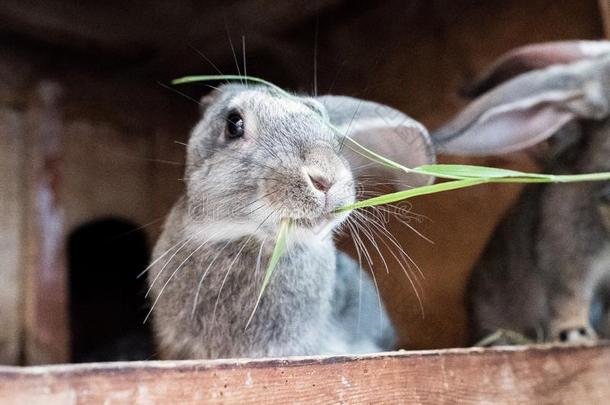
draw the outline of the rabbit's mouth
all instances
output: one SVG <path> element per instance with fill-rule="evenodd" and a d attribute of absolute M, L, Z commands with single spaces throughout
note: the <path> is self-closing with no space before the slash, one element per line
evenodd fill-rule
<path fill-rule="evenodd" d="M 293 219 L 292 221 L 294 225 L 302 227 L 311 229 L 321 225 L 324 225 L 330 222 L 334 219 L 332 215 L 324 215 L 319 217 L 313 218 L 303 218 Z"/>
<path fill-rule="evenodd" d="M 344 220 L 347 215 L 341 214 L 330 213 L 326 213 L 317 217 L 311 218 L 292 218 L 291 221 L 293 225 L 302 228 L 309 230 L 320 230 L 324 229 L 333 228 L 340 224 Z"/>

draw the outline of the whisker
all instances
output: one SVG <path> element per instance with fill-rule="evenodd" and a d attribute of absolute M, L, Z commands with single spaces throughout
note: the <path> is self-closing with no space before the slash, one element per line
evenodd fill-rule
<path fill-rule="evenodd" d="M 402 254 L 412 263 L 422 277 L 425 278 L 423 273 L 417 264 L 414 262 L 395 238 L 384 226 L 376 222 L 369 217 L 367 217 L 361 212 L 357 213 L 360 214 L 362 219 L 365 220 L 385 235 L 386 237 L 396 248 Z M 388 247 L 391 253 L 394 251 Z"/>
<path fill-rule="evenodd" d="M 362 273 L 364 270 L 362 264 L 362 259 L 359 247 L 355 240 L 355 231 L 353 227 L 351 222 L 353 221 L 352 217 L 348 217 L 346 223 L 349 229 L 352 236 L 351 240 L 356 250 L 359 268 L 360 268 L 359 287 L 358 310 L 357 331 L 359 331 L 360 327 L 362 308 Z"/>
<path fill-rule="evenodd" d="M 281 190 L 276 190 L 267 193 L 257 199 L 254 200 L 236 209 L 240 211 L 249 206 L 264 199 L 265 198 L 276 193 L 280 191 Z"/>
<path fill-rule="evenodd" d="M 160 276 L 162 274 L 169 264 L 173 259 L 182 249 L 187 244 L 196 237 L 197 233 L 196 235 L 193 235 L 186 240 L 172 255 L 157 274 L 154 278 L 149 287 L 145 295 L 145 298 L 149 298 L 148 297 L 154 285 Z M 154 261 L 156 262 L 158 259 Z"/>
<path fill-rule="evenodd" d="M 418 214 L 412 212 L 397 205 L 388 205 L 398 212 L 393 212 L 386 207 L 380 206 L 370 208 L 384 212 L 392 216 L 403 225 L 407 227 L 422 239 L 431 244 L 434 244 L 434 241 L 427 237 L 413 226 L 405 219 L 401 218 L 401 214 L 407 216 L 420 222 L 424 219 L 428 219 L 425 216 Z"/>
<path fill-rule="evenodd" d="M 394 258 L 403 271 L 409 282 L 415 294 L 419 304 L 422 317 L 425 316 L 424 313 L 423 302 L 420 295 L 419 289 L 423 289 L 417 278 L 413 280 L 404 266 L 402 261 L 396 255 L 391 247 L 387 244 L 383 238 L 379 240 L 385 245 L 389 252 Z M 416 268 L 423 278 L 423 273 L 417 265 L 397 242 L 391 233 L 386 229 L 369 218 L 362 216 L 362 219 L 366 219 L 368 223 L 377 228 L 381 232 L 380 235 L 383 235 L 398 249 L 402 256 L 407 258 Z M 405 263 L 410 268 L 411 268 L 409 264 Z"/>
<path fill-rule="evenodd" d="M 360 244 L 366 259 L 369 264 L 369 270 L 372 276 L 377 294 L 379 314 L 379 326 L 381 329 L 382 323 L 382 306 L 381 299 L 376 279 L 374 273 L 373 267 L 373 263 L 370 255 L 358 233 L 354 233 L 353 236 L 354 236 L 353 240 Z M 357 222 L 354 222 L 354 226 L 355 224 L 357 228 Z"/>
<path fill-rule="evenodd" d="M 314 88 L 314 96 L 318 96 L 318 90 L 317 67 L 317 48 L 318 44 L 319 26 L 319 16 L 316 16 L 315 32 L 314 37 L 314 54 L 313 58 L 314 68 L 314 78 L 313 76 L 314 82 L 313 84 Z"/>
<path fill-rule="evenodd" d="M 423 303 L 420 294 L 419 289 L 422 288 L 420 284 L 418 279 L 413 280 L 404 266 L 401 260 L 396 255 L 391 247 L 387 244 L 383 238 L 380 238 L 380 240 L 386 247 L 390 253 L 394 258 L 403 271 L 413 290 L 418 301 L 419 307 L 423 318 L 424 316 L 424 312 Z M 402 249 L 394 240 L 393 236 L 387 232 L 387 230 L 380 228 L 389 234 L 385 236 L 392 242 L 400 249 Z M 375 226 L 379 226 L 373 223 L 371 223 Z"/>
<path fill-rule="evenodd" d="M 219 302 L 221 293 L 232 268 L 240 256 L 243 250 L 247 244 L 254 236 L 252 233 L 242 244 L 235 257 L 231 262 L 227 269 L 227 270 L 223 279 L 217 295 L 213 311 L 212 319 L 211 324 L 215 323 L 217 307 Z"/>
<path fill-rule="evenodd" d="M 375 162 L 369 162 L 371 163 L 364 164 L 356 167 L 352 167 L 352 172 L 356 172 L 362 170 L 363 168 L 367 168 L 378 164 Z"/>
<path fill-rule="evenodd" d="M 171 161 L 167 160 L 159 159 L 155 159 L 145 158 L 144 160 L 151 162 L 169 164 L 169 165 L 180 166 L 184 166 L 184 163 Z"/>
<path fill-rule="evenodd" d="M 382 253 L 381 252 L 372 234 L 367 230 L 365 226 L 362 226 L 361 229 L 364 234 L 371 243 L 376 250 L 378 254 L 381 259 L 384 266 L 386 270 L 386 273 L 389 274 L 389 268 Z"/>
<path fill-rule="evenodd" d="M 233 57 L 236 67 L 238 75 L 239 76 L 241 76 L 241 73 L 239 65 L 235 51 L 229 30 L 228 23 L 226 19 L 226 16 L 223 16 L 224 24 L 227 37 L 232 53 Z M 244 84 L 243 78 L 240 83 Z"/>
<path fill-rule="evenodd" d="M 211 65 L 214 70 L 221 75 L 224 75 L 216 65 L 201 51 L 197 48 L 191 44 L 188 46 L 192 49 L 202 57 L 207 63 Z"/>
<path fill-rule="evenodd" d="M 149 222 L 130 230 L 115 236 L 113 239 L 118 239 L 144 229 L 157 223 L 163 220 L 168 215 L 164 215 L 162 216 L 157 218 Z"/>
<path fill-rule="evenodd" d="M 238 259 L 241 253 L 249 241 L 253 238 L 256 233 L 262 226 L 271 216 L 274 212 L 273 210 L 257 227 L 253 233 L 245 240 L 241 246 L 235 257 L 229 266 L 222 281 L 216 300 L 213 311 L 212 324 L 214 324 L 216 316 L 216 312 L 222 291 L 230 272 L 233 266 Z"/>
<path fill-rule="evenodd" d="M 152 313 L 155 307 L 162 295 L 165 289 L 169 284 L 174 277 L 182 267 L 191 257 L 211 240 L 221 232 L 217 232 L 211 236 L 202 243 L 187 256 L 171 274 L 166 281 L 159 292 L 144 320 L 145 324 Z"/>
<path fill-rule="evenodd" d="M 168 254 L 171 250 L 175 248 L 180 244 L 184 242 L 185 245 L 188 241 L 197 235 L 192 235 L 191 238 L 180 240 L 176 244 L 169 248 L 161 255 L 147 266 L 142 272 L 138 274 L 136 278 L 140 277 L 150 270 L 156 263 Z M 154 279 L 145 296 L 145 299 L 150 292 L 150 290 L 154 284 L 154 283 L 159 276 L 161 272 L 165 267 L 165 265 Z M 176 251 L 174 255 L 178 252 Z M 168 260 L 170 260 L 174 257 L 173 257 Z"/>
<path fill-rule="evenodd" d="M 243 66 L 244 76 L 247 76 L 246 55 L 246 52 L 245 37 L 246 36 L 242 35 L 242 52 Z M 246 79 L 246 85 L 248 88 L 248 82 Z"/>
<path fill-rule="evenodd" d="M 345 132 L 341 141 L 339 151 L 341 152 L 343 149 L 346 140 L 349 136 L 349 133 L 355 119 L 357 115 L 362 104 L 363 100 L 360 100 L 353 115 L 347 128 Z M 363 93 L 366 93 L 368 88 L 368 84 L 367 84 L 364 89 Z"/>
<path fill-rule="evenodd" d="M 164 88 L 181 96 L 195 103 L 200 106 L 202 106 L 203 105 L 199 101 L 188 95 L 178 90 L 158 81 L 157 84 Z"/>
<path fill-rule="evenodd" d="M 195 313 L 202 284 L 204 280 L 212 266 L 220 256 L 226 247 L 234 241 L 229 239 L 217 253 L 207 267 L 199 281 L 193 302 L 193 305 L 191 313 L 191 317 L 193 317 Z"/>

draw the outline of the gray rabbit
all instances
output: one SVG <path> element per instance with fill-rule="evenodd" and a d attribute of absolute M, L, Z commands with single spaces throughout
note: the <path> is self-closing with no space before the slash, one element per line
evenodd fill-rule
<path fill-rule="evenodd" d="M 472 274 L 467 294 L 473 343 L 497 330 L 510 330 L 537 341 L 574 341 L 594 338 L 598 335 L 610 338 L 610 319 L 608 313 L 610 301 L 610 185 L 607 181 L 528 186 L 517 204 L 501 223 Z M 453 120 L 432 135 L 439 146 L 453 153 L 479 155 L 509 152 L 530 147 L 550 137 L 548 147 L 531 149 L 545 164 L 545 171 L 556 174 L 610 171 L 610 43 L 603 41 L 571 41 L 533 45 L 518 49 L 502 57 L 483 78 L 470 89 L 471 95 L 481 95 Z"/>
<path fill-rule="evenodd" d="M 217 358 L 359 353 L 394 349 L 395 340 L 393 327 L 370 278 L 354 260 L 336 250 L 331 234 L 348 218 L 348 213 L 333 215 L 332 210 L 354 201 L 356 181 L 353 175 L 372 163 L 354 151 L 324 121 L 328 119 L 341 131 L 367 147 L 410 166 L 434 161 L 434 154 L 426 130 L 419 124 L 397 111 L 379 104 L 345 97 L 328 96 L 315 98 L 295 96 L 286 97 L 268 86 L 224 85 L 202 100 L 203 116 L 193 130 L 188 144 L 185 179 L 186 192 L 173 207 L 154 250 L 154 261 L 148 274 L 151 296 L 153 325 L 159 350 L 164 358 Z M 287 251 L 280 259 L 250 323 L 249 318 L 262 285 L 266 267 L 271 257 L 280 221 L 289 217 L 293 224 L 287 235 Z M 413 184 L 429 180 L 393 172 L 400 184 Z"/>

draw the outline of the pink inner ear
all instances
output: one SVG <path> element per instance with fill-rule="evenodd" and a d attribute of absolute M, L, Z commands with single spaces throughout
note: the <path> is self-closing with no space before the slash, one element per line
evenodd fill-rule
<path fill-rule="evenodd" d="M 474 98 L 523 73 L 557 64 L 569 64 L 580 60 L 593 58 L 610 53 L 610 41 L 558 41 L 524 46 L 505 54 L 500 58 L 484 73 L 476 81 L 465 86 L 459 92 L 464 96 Z"/>
<path fill-rule="evenodd" d="M 568 111 L 557 110 L 557 106 L 542 104 L 534 108 L 503 111 L 495 114 L 482 122 L 477 122 L 461 135 L 443 145 L 439 148 L 441 152 L 464 155 L 481 155 L 504 154 L 524 149 L 537 144 L 547 139 L 559 130 L 564 125 L 574 118 L 574 114 Z"/>

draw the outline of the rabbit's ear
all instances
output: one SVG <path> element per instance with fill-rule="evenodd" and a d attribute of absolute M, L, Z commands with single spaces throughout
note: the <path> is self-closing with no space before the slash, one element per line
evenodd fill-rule
<path fill-rule="evenodd" d="M 590 43 L 588 52 L 583 51 L 586 47 L 581 46 L 581 60 L 574 62 L 574 43 L 558 43 L 554 49 L 549 43 L 542 48 L 547 56 L 561 54 L 560 50 L 564 49 L 564 61 L 571 55 L 570 64 L 559 64 L 522 74 L 495 87 L 475 100 L 446 125 L 435 131 L 432 136 L 438 152 L 463 155 L 486 155 L 512 152 L 532 146 L 550 137 L 568 122 L 577 119 L 602 119 L 608 116 L 610 109 L 609 97 L 610 93 L 610 50 L 607 42 L 603 42 L 596 48 Z M 489 73 L 484 80 L 492 84 L 499 74 Z M 531 49 L 525 53 L 529 58 L 535 59 L 535 52 Z M 496 72 L 500 72 L 505 68 L 500 64 L 496 64 Z M 514 61 L 515 57 L 505 57 L 507 61 Z M 488 84 L 479 87 L 484 89 L 492 85 Z M 520 55 L 519 50 L 512 55 Z M 603 48 L 608 54 L 602 53 Z"/>
<path fill-rule="evenodd" d="M 460 95 L 471 98 L 476 97 L 486 92 L 500 84 L 510 79 L 526 72 L 539 69 L 558 64 L 568 64 L 582 60 L 599 57 L 610 53 L 610 41 L 559 41 L 522 46 L 503 55 L 496 61 L 474 82 L 470 83 L 460 90 Z"/>
<path fill-rule="evenodd" d="M 200 115 L 204 115 L 209 106 L 215 102 L 222 94 L 222 88 L 216 88 L 201 97 L 199 101 L 200 111 Z"/>
<path fill-rule="evenodd" d="M 435 162 L 435 153 L 427 130 L 418 122 L 399 111 L 384 105 L 354 98 L 338 96 L 323 96 L 316 99 L 326 107 L 331 123 L 338 128 L 341 133 L 351 138 L 366 148 L 393 161 L 410 168 Z M 343 141 L 343 153 L 350 163 L 356 177 L 373 173 L 381 177 L 391 177 L 398 183 L 397 188 L 402 188 L 430 183 L 432 179 L 427 176 L 408 174 L 400 170 L 385 167 L 368 159 L 351 148 L 348 141 Z"/>

